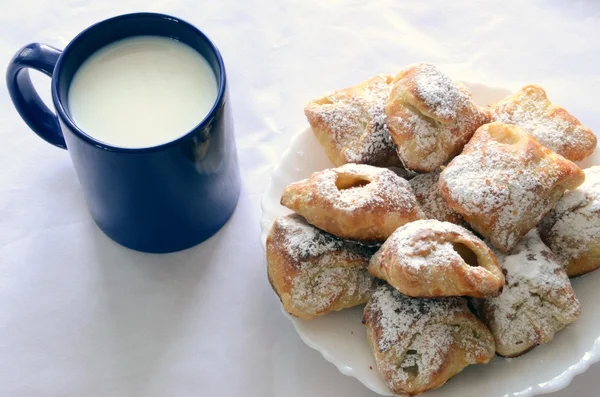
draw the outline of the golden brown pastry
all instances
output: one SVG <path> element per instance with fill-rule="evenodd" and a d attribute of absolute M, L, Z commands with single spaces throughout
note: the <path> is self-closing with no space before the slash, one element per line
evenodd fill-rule
<path fill-rule="evenodd" d="M 456 84 L 431 64 L 420 63 L 406 67 L 394 78 L 392 90 L 385 111 L 387 122 L 391 137 L 396 146 L 399 157 L 406 168 L 419 172 L 432 172 L 459 153 L 478 127 L 490 120 L 488 111 L 475 105 L 472 101 L 470 94 L 464 86 Z"/>
<path fill-rule="evenodd" d="M 539 228 L 543 239 L 550 248 L 561 260 L 566 266 L 568 276 L 573 277 L 587 273 L 600 267 L 600 165 L 583 170 L 586 176 L 584 183 L 575 190 L 566 192 L 542 221 Z"/>
<path fill-rule="evenodd" d="M 575 164 L 538 143 L 528 132 L 514 125 L 495 122 L 480 127 L 460 155 L 453 159 L 440 175 L 440 186 L 441 194 L 452 209 L 461 214 L 469 224 L 497 249 L 504 253 L 508 252 L 530 230 L 535 227 L 567 189 L 574 189 L 584 181 L 584 174 Z"/>
<path fill-rule="evenodd" d="M 515 94 L 504 99 L 493 107 L 493 120 L 516 125 L 528 131 L 542 144 L 571 161 L 580 161 L 592 154 L 597 144 L 597 138 L 589 128 L 583 126 L 580 121 L 563 108 L 553 104 L 549 101 L 543 88 L 536 85 L 527 85 Z"/>
<path fill-rule="evenodd" d="M 494 355 L 495 350 L 493 337 L 489 331 L 469 310 L 464 298 L 426 299 L 417 299 L 404 296 L 388 285 L 382 285 L 375 291 L 364 309 L 363 322 L 366 327 L 368 340 L 374 354 L 378 371 L 392 392 L 403 397 L 410 397 L 441 386 L 448 380 L 469 365 L 487 363 Z"/>
<path fill-rule="evenodd" d="M 419 208 L 409 183 L 388 169 L 358 164 L 346 164 L 346 165 L 313 173 L 310 178 L 291 184 L 285 188 L 280 203 L 301 215 L 317 227 L 338 237 L 369 243 L 383 241 L 401 225 L 422 218 L 422 212 Z"/>
<path fill-rule="evenodd" d="M 277 294 L 287 312 L 302 319 L 309 319 L 329 313 L 365 303 L 376 287 L 376 282 L 366 270 L 372 249 L 338 239 L 310 225 L 299 215 L 294 214 L 278 218 L 274 223 L 267 239 L 267 255 L 268 277 L 273 289 Z"/>
<path fill-rule="evenodd" d="M 438 170 L 428 174 L 420 174 L 416 176 L 409 181 L 418 203 L 424 214 L 425 218 L 448 222 L 463 226 L 466 224 L 459 214 L 451 209 L 441 195 L 439 187 L 439 176 L 442 170 Z"/>
<path fill-rule="evenodd" d="M 306 106 L 304 111 L 315 135 L 320 143 L 324 147 L 329 158 L 334 165 L 338 166 L 348 163 L 359 163 L 385 167 L 401 165 L 391 141 L 385 119 L 384 109 L 390 92 L 392 77 L 388 75 L 377 75 L 355 86 L 333 92 L 323 97 L 309 102 Z"/>
<path fill-rule="evenodd" d="M 392 234 L 371 259 L 369 267 L 369 274 L 386 281 L 403 294 L 413 297 L 467 296 L 484 298 L 500 295 L 504 284 L 504 278 L 493 252 L 478 238 L 467 230 L 455 224 L 433 220 L 420 220 L 401 227 Z"/>
<path fill-rule="evenodd" d="M 541 344 L 549 342 L 557 332 L 577 319 L 581 310 L 580 306 L 567 275 L 561 263 L 541 240 L 536 229 L 532 229 L 507 255 L 498 254 L 498 259 L 506 275 L 506 286 L 499 297 L 479 301 L 478 310 L 481 318 L 494 335 L 497 353 L 502 356 L 513 357 L 523 354 Z"/>

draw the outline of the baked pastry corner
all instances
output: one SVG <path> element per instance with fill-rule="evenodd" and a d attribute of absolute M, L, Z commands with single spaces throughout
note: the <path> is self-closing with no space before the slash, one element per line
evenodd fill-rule
<path fill-rule="evenodd" d="M 540 143 L 566 158 L 572 161 L 580 161 L 591 155 L 597 145 L 597 139 L 594 133 L 588 128 L 582 125 L 580 121 L 563 108 L 552 103 L 548 98 L 544 89 L 537 85 L 527 85 L 517 92 L 494 105 L 492 109 L 492 120 L 516 125 L 530 132 Z"/>
<path fill-rule="evenodd" d="M 490 332 L 469 310 L 465 298 L 417 299 L 404 296 L 389 285 L 382 285 L 374 292 L 364 309 L 363 322 L 367 330 L 368 340 L 374 354 L 377 368 L 381 376 L 393 393 L 405 397 L 410 397 L 441 386 L 469 365 L 486 363 L 493 358 L 495 349 L 493 337 Z"/>
<path fill-rule="evenodd" d="M 378 284 L 369 274 L 366 269 L 372 252 L 370 248 L 340 240 L 312 226 L 296 213 L 276 219 L 268 235 L 266 247 L 268 277 L 273 289 L 279 297 L 285 310 L 292 315 L 306 320 L 329 313 L 365 303 Z"/>
<path fill-rule="evenodd" d="M 367 164 L 384 167 L 401 165 L 390 138 L 384 111 L 391 88 L 392 76 L 381 74 L 373 77 L 357 85 L 330 93 L 320 98 L 312 100 L 305 106 L 304 113 L 316 137 L 325 150 L 328 157 L 335 166 L 340 166 L 347 163 Z"/>
<path fill-rule="evenodd" d="M 586 176 L 583 184 L 576 189 L 565 193 L 539 225 L 539 229 L 543 240 L 565 265 L 569 276 L 573 277 L 588 273 L 600 267 L 600 166 L 594 166 L 583 170 Z"/>
<path fill-rule="evenodd" d="M 410 65 L 397 74 L 385 110 L 390 135 L 396 147 L 398 155 L 407 169 L 425 173 L 434 171 L 460 152 L 478 127 L 489 121 L 489 111 L 474 104 L 466 87 L 455 83 L 432 64 L 426 63 Z"/>
<path fill-rule="evenodd" d="M 477 306 L 481 318 L 494 335 L 497 353 L 502 356 L 513 357 L 523 354 L 541 344 L 549 342 L 557 332 L 578 318 L 581 308 L 564 268 L 557 258 L 541 240 L 536 229 L 532 229 L 507 255 L 498 254 L 498 258 L 506 276 L 506 285 L 502 294 L 498 297 L 480 301 Z"/>

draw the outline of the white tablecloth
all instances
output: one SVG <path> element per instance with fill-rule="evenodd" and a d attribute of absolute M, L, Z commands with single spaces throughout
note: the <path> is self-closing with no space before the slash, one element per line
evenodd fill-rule
<path fill-rule="evenodd" d="M 306 126 L 302 110 L 305 101 L 326 91 L 350 85 L 379 72 L 393 72 L 408 63 L 424 60 L 436 63 L 453 77 L 515 87 L 529 82 L 542 84 L 556 102 L 564 105 L 595 131 L 600 131 L 597 96 L 600 91 L 600 1 L 590 0 L 507 1 L 475 1 L 255 0 L 152 0 L 88 1 L 2 0 L 0 16 L 0 65 L 6 65 L 14 52 L 22 45 L 36 40 L 62 48 L 81 30 L 96 21 L 121 13 L 145 10 L 163 12 L 185 18 L 206 32 L 221 48 L 228 70 L 243 181 L 240 203 L 230 222 L 212 239 L 192 249 L 172 255 L 146 255 L 122 248 L 105 237 L 91 220 L 67 152 L 51 147 L 29 131 L 10 103 L 4 84 L 0 83 L 0 357 L 0 395 L 25 397 L 242 396 L 369 396 L 373 394 L 356 381 L 341 374 L 314 351 L 304 345 L 280 310 L 267 282 L 262 249 L 259 242 L 260 200 L 271 170 L 294 133 Z M 598 395 L 600 366 L 594 366 L 555 397 Z M 37 78 L 41 90 L 48 91 L 48 78 Z"/>

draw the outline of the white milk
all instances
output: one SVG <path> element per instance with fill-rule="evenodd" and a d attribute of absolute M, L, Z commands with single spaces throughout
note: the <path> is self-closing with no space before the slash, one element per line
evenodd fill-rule
<path fill-rule="evenodd" d="M 68 103 L 71 115 L 75 122 L 85 133 L 106 144 L 126 148 L 138 148 L 151 147 L 172 141 L 184 135 L 203 120 L 214 104 L 218 93 L 216 77 L 207 61 L 197 52 L 187 45 L 168 38 L 153 36 L 139 36 L 126 39 L 107 45 L 96 52 L 82 64 L 76 73 L 69 89 Z"/>

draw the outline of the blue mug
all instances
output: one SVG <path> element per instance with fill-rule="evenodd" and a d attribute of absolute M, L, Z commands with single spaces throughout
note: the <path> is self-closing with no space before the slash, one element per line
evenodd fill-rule
<path fill-rule="evenodd" d="M 228 100 L 225 67 L 219 51 L 203 33 L 188 23 L 172 16 L 152 13 L 135 13 L 115 17 L 98 23 L 86 29 L 71 41 L 63 51 L 41 44 L 30 44 L 19 50 L 10 62 L 6 76 L 7 86 L 12 100 L 19 114 L 34 132 L 48 142 L 69 152 L 91 214 L 98 226 L 113 240 L 134 250 L 156 253 L 165 253 L 185 249 L 200 243 L 218 231 L 232 215 L 238 200 L 240 189 L 240 180 L 233 126 Z M 136 149 L 115 147 L 96 140 L 76 125 L 70 113 L 67 98 L 70 84 L 76 71 L 89 56 L 106 45 L 118 40 L 139 35 L 152 35 L 173 38 L 188 45 L 200 53 L 212 67 L 218 82 L 218 96 L 210 112 L 194 129 L 179 139 L 158 146 Z M 28 71 L 29 67 L 51 76 L 51 92 L 56 114 L 46 107 L 34 89 Z"/>

